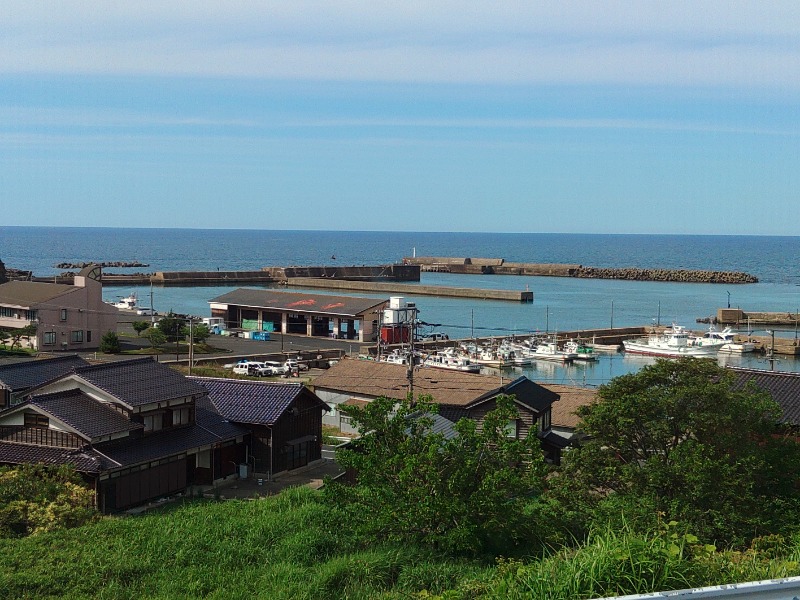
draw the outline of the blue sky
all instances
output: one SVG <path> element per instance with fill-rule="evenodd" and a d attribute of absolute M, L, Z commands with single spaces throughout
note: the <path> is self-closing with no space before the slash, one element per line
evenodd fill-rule
<path fill-rule="evenodd" d="M 290 2 L 104 3 L 87 1 L 50 3 L 0 2 L 0 224 L 37 225 L 364 230 L 756 234 L 800 236 L 800 4 L 793 2 L 391 2 Z"/>

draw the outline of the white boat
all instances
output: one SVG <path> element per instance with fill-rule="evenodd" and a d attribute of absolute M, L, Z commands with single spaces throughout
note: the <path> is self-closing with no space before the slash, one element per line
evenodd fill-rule
<path fill-rule="evenodd" d="M 425 358 L 422 365 L 426 367 L 476 373 L 480 372 L 480 364 L 474 363 L 466 356 L 455 355 L 446 353 L 434 353 Z"/>
<path fill-rule="evenodd" d="M 720 331 L 716 331 L 712 325 L 707 332 L 705 332 L 702 338 L 694 338 L 698 340 L 720 341 L 724 344 L 719 348 L 719 352 L 736 353 L 746 353 L 755 351 L 756 346 L 754 342 L 748 341 L 737 342 L 735 333 L 729 326 Z"/>
<path fill-rule="evenodd" d="M 555 340 L 552 340 L 538 342 L 535 349 L 533 350 L 532 355 L 535 359 L 562 362 L 570 362 L 577 358 L 577 353 L 559 349 Z"/>
<path fill-rule="evenodd" d="M 110 304 L 120 309 L 137 310 L 138 306 L 138 299 L 135 291 L 126 297 L 121 297 L 117 302 L 109 301 L 104 301 L 108 304 Z"/>
<path fill-rule="evenodd" d="M 571 354 L 575 354 L 574 360 L 585 361 L 597 361 L 598 357 L 596 351 L 591 346 L 575 340 L 569 340 L 564 346 L 564 351 Z"/>
<path fill-rule="evenodd" d="M 716 355 L 725 342 L 699 338 L 690 343 L 690 333 L 684 327 L 674 324 L 669 328 L 665 329 L 663 333 L 652 332 L 648 337 L 632 340 L 625 340 L 623 344 L 625 352 L 652 356 L 675 357 L 687 356 L 700 357 L 711 357 Z"/>

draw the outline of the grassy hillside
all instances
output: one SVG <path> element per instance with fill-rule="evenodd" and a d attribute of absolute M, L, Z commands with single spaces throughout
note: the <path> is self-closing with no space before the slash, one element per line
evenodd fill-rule
<path fill-rule="evenodd" d="M 592 537 L 583 547 L 563 551 L 541 560 L 510 561 L 488 564 L 444 556 L 420 549 L 373 544 L 357 536 L 344 520 L 343 513 L 323 502 L 318 492 L 295 488 L 275 497 L 254 501 L 189 501 L 146 516 L 114 517 L 76 529 L 0 542 L 5 567 L 0 572 L 0 598 L 248 598 L 293 599 L 432 598 L 586 598 L 800 574 L 798 544 L 774 542 L 761 553 L 721 553 L 699 546 L 691 547 L 693 540 L 667 533 L 648 539 L 611 532 Z"/>

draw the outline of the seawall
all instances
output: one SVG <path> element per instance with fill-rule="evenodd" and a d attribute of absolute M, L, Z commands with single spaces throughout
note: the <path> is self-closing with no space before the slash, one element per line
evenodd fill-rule
<path fill-rule="evenodd" d="M 572 264 L 560 264 L 507 262 L 501 258 L 417 257 L 404 257 L 403 264 L 418 265 L 422 271 L 451 273 L 458 274 L 548 276 L 646 281 L 741 284 L 759 282 L 756 277 L 747 273 L 722 271 L 670 269 L 620 268 L 601 268 Z"/>
<path fill-rule="evenodd" d="M 398 283 L 362 282 L 347 280 L 295 277 L 285 280 L 285 284 L 289 287 L 302 287 L 357 291 L 430 296 L 468 298 L 511 301 L 527 303 L 533 302 L 533 292 L 523 291 L 499 290 L 406 284 Z"/>

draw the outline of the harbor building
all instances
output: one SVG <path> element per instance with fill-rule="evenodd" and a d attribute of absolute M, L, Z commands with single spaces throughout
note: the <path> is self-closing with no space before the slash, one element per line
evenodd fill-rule
<path fill-rule="evenodd" d="M 310 337 L 329 337 L 368 343 L 377 340 L 380 316 L 389 301 L 370 298 L 278 291 L 267 289 L 240 288 L 210 300 L 211 316 L 223 319 L 228 328 L 239 328 L 250 331 L 262 331 L 304 335 Z"/>

